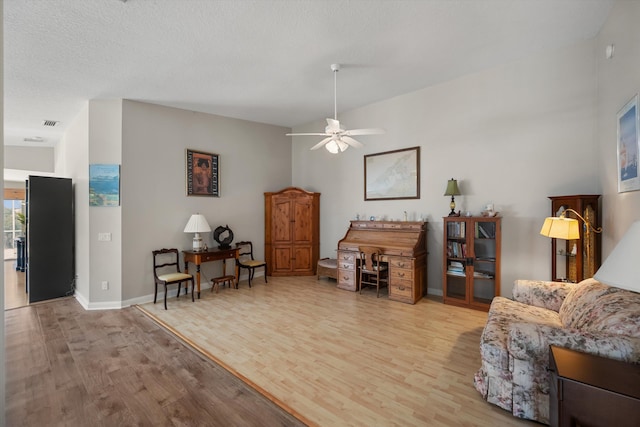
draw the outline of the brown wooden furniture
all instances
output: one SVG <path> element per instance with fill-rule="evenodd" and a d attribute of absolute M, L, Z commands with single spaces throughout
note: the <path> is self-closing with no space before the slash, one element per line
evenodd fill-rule
<path fill-rule="evenodd" d="M 382 252 L 380 248 L 367 246 L 360 246 L 359 251 L 360 264 L 359 273 L 359 290 L 361 295 L 363 287 L 371 286 L 376 288 L 376 296 L 379 297 L 380 287 L 388 285 L 388 267 L 386 263 L 381 260 Z"/>
<path fill-rule="evenodd" d="M 249 288 L 251 288 L 251 281 L 254 276 L 256 268 L 264 267 L 265 271 L 264 272 L 265 283 L 267 283 L 267 262 L 260 260 L 255 260 L 253 253 L 253 246 L 251 241 L 242 241 L 235 244 L 239 251 L 239 257 L 236 261 L 236 264 L 241 268 L 247 269 L 248 273 L 248 280 Z"/>
<path fill-rule="evenodd" d="M 177 298 L 179 298 L 182 283 L 187 282 L 185 285 L 185 296 L 188 292 L 188 282 L 191 282 L 192 288 L 192 301 L 194 301 L 194 277 L 186 272 L 182 273 L 179 267 L 179 253 L 177 249 L 173 248 L 169 249 L 163 248 L 164 249 L 152 251 L 153 261 L 153 269 L 155 286 L 154 301 L 155 305 L 157 298 L 158 285 L 164 285 L 164 308 L 167 309 L 167 288 L 169 285 L 178 284 Z"/>
<path fill-rule="evenodd" d="M 605 358 L 560 347 L 550 346 L 549 368 L 550 374 L 550 426 L 635 427 L 640 425 L 640 365 Z"/>
<path fill-rule="evenodd" d="M 277 192 L 265 192 L 265 258 L 268 266 L 267 274 L 276 276 L 315 275 L 317 262 L 319 258 L 319 209 L 320 193 L 309 192 L 299 188 L 290 187 Z"/>
<path fill-rule="evenodd" d="M 337 280 L 337 259 L 333 258 L 323 258 L 318 260 L 317 269 L 317 280 L 319 280 L 321 276 L 332 278 Z"/>
<path fill-rule="evenodd" d="M 501 217 L 444 217 L 443 280 L 443 303 L 450 304 L 484 310 L 488 310 L 493 298 L 500 294 Z"/>
<path fill-rule="evenodd" d="M 188 263 L 190 262 L 196 265 L 196 275 L 197 297 L 200 298 L 200 288 L 201 290 L 200 281 L 200 267 L 202 263 L 222 260 L 224 265 L 223 268 L 226 272 L 226 260 L 232 258 L 237 260 L 239 256 L 239 250 L 236 248 L 230 248 L 228 249 L 209 249 L 205 251 L 199 251 L 187 250 L 183 251 L 183 255 L 185 268 L 185 273 L 188 273 Z M 235 280 L 237 284 L 239 276 L 239 268 L 236 262 Z"/>
<path fill-rule="evenodd" d="M 597 233 L 590 229 L 585 229 L 583 222 L 578 218 L 579 224 L 580 239 L 574 240 L 551 239 L 551 266 L 552 272 L 551 281 L 565 281 L 577 283 L 584 279 L 592 277 L 600 266 L 601 260 L 601 234 Z M 596 228 L 600 226 L 599 201 L 600 195 L 571 195 L 569 196 L 550 196 L 551 204 L 551 212 L 553 216 L 558 216 L 565 210 L 569 208 L 578 212 Z M 577 218 L 573 213 L 567 212 L 566 217 Z"/>
<path fill-rule="evenodd" d="M 387 262 L 389 267 L 388 278 L 389 299 L 414 304 L 421 299 L 427 288 L 427 273 L 426 222 L 400 221 L 351 221 L 345 236 L 338 242 L 338 288 L 353 291 L 358 290 L 358 282 L 359 250 L 360 246 L 375 246 L 380 248 L 382 252 L 381 261 Z"/>
<path fill-rule="evenodd" d="M 228 285 L 230 288 L 235 286 L 237 289 L 237 285 L 235 280 L 235 276 L 229 275 L 224 275 L 222 276 L 211 279 L 211 291 L 213 291 L 215 287 L 216 293 L 218 293 L 220 285 L 224 285 L 222 286 Z"/>

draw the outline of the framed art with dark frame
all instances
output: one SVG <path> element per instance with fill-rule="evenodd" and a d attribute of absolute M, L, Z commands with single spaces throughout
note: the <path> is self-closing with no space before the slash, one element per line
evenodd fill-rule
<path fill-rule="evenodd" d="M 618 192 L 624 192 L 640 190 L 640 172 L 638 166 L 638 156 L 640 151 L 639 130 L 638 97 L 638 93 L 617 113 L 617 147 L 618 179 Z"/>
<path fill-rule="evenodd" d="M 420 199 L 420 147 L 409 148 L 373 154 L 364 156 L 364 201 L 379 200 Z"/>
<path fill-rule="evenodd" d="M 187 196 L 205 196 L 220 197 L 219 186 L 219 155 L 188 149 L 186 151 L 186 188 Z"/>

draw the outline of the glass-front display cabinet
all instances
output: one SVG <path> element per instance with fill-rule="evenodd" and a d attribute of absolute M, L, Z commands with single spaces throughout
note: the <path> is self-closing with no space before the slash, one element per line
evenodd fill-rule
<path fill-rule="evenodd" d="M 492 300 L 495 296 L 500 295 L 500 261 L 501 239 L 501 217 L 444 217 L 443 288 L 443 303 L 451 304 L 484 310 L 488 310 Z"/>
<path fill-rule="evenodd" d="M 568 209 L 572 209 L 576 211 L 594 227 L 589 227 L 572 212 L 567 211 L 565 217 L 578 219 L 580 238 L 575 240 L 551 239 L 551 280 L 576 283 L 593 276 L 601 264 L 601 235 L 592 230 L 601 226 L 599 200 L 601 195 L 572 195 L 568 196 L 550 196 L 552 216 L 559 216 Z"/>

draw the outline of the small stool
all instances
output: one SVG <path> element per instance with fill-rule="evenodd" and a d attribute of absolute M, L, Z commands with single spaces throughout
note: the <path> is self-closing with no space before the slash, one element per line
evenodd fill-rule
<path fill-rule="evenodd" d="M 323 258 L 318 261 L 317 268 L 317 280 L 319 280 L 320 276 L 324 276 L 332 278 L 337 280 L 337 259 Z"/>
<path fill-rule="evenodd" d="M 220 285 L 220 284 L 224 285 L 228 283 L 228 284 L 230 288 L 234 286 L 235 278 L 235 276 L 230 275 L 226 275 L 224 276 L 223 276 L 211 279 L 212 286 L 211 289 L 212 292 L 215 286 L 216 290 L 216 293 L 218 293 Z"/>

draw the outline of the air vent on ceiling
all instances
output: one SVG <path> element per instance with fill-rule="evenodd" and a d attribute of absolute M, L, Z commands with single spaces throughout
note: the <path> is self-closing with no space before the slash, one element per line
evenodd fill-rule
<path fill-rule="evenodd" d="M 43 126 L 54 127 L 60 122 L 53 120 L 44 120 L 42 123 Z"/>

